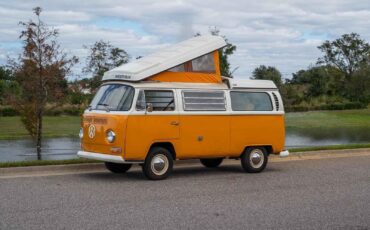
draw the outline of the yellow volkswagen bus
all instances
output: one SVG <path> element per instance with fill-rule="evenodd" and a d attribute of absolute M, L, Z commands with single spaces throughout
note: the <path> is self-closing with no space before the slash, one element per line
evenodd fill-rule
<path fill-rule="evenodd" d="M 155 180 L 166 178 L 171 172 L 174 160 L 197 159 L 206 167 L 218 167 L 225 158 L 239 159 L 245 171 L 253 173 L 261 172 L 266 166 L 269 154 L 279 154 L 286 157 L 289 153 L 284 149 L 285 135 L 283 101 L 273 81 L 257 80 L 238 80 L 222 77 L 219 69 L 218 50 L 227 44 L 222 38 L 217 36 L 199 36 L 156 53 L 121 66 L 105 73 L 102 85 L 96 94 L 88 109 L 83 113 L 80 134 L 82 150 L 77 153 L 79 157 L 103 161 L 109 171 L 116 173 L 124 173 L 134 164 L 141 164 L 145 177 Z"/>

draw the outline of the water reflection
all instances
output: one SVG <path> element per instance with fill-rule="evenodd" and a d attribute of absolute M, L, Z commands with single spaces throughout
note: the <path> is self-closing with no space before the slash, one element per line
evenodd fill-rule
<path fill-rule="evenodd" d="M 370 143 L 370 130 L 362 127 L 348 128 L 338 127 L 340 128 L 320 129 L 322 128 L 302 129 L 287 129 L 286 136 L 286 145 L 288 149 L 294 147 L 320 146 L 333 145 L 363 143 Z M 24 140 L 0 140 L 0 162 L 13 161 L 20 161 L 35 160 L 37 159 L 34 145 L 31 139 Z M 80 146 L 78 138 L 50 138 L 43 141 L 43 155 L 42 159 L 46 160 L 53 159 L 68 159 L 77 158 L 76 153 Z"/>
<path fill-rule="evenodd" d="M 35 145 L 31 139 L 26 139 L 22 140 L 0 140 L 0 162 L 13 161 L 18 161 L 37 160 Z M 76 158 L 76 152 L 79 148 L 80 144 L 78 138 L 51 138 L 43 140 L 42 159 L 44 160 L 65 159 L 69 159 Z"/>

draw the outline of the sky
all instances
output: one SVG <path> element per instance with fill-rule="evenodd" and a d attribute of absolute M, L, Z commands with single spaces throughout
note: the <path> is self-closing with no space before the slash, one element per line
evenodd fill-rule
<path fill-rule="evenodd" d="M 80 57 L 80 64 L 73 69 L 74 74 L 69 79 L 86 76 L 80 72 L 86 63 L 87 50 L 83 46 L 88 46 L 99 40 L 109 41 L 113 45 L 127 51 L 132 58 L 146 55 L 167 46 L 191 37 L 196 33 L 207 34 L 211 28 L 217 27 L 229 42 L 237 46 L 237 50 L 230 59 L 232 69 L 236 78 L 249 78 L 252 74 L 253 70 L 260 65 L 274 66 L 279 69 L 284 78 L 290 78 L 292 73 L 316 64 L 317 58 L 322 55 L 316 47 L 326 40 L 333 40 L 346 33 L 354 32 L 370 43 L 370 0 L 347 1 L 337 0 L 278 0 L 265 1 L 243 0 L 188 0 L 163 0 L 159 1 L 135 0 L 116 1 L 110 0 L 70 0 L 56 1 L 48 0 L 44 1 L 34 0 L 0 0 L 0 65 L 6 64 L 8 57 L 14 58 L 21 52 L 22 46 L 19 35 L 22 28 L 18 25 L 19 21 L 27 21 L 34 18 L 32 9 L 37 6 L 43 7 L 41 18 L 49 25 L 59 30 L 60 34 L 58 39 L 65 52 Z"/>

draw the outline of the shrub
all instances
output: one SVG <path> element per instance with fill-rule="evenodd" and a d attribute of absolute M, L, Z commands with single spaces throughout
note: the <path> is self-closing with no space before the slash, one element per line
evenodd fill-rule
<path fill-rule="evenodd" d="M 300 112 L 316 110 L 341 110 L 360 109 L 364 109 L 368 106 L 367 105 L 360 102 L 347 102 L 343 103 L 335 102 L 335 103 L 316 105 L 310 105 L 304 104 L 306 105 L 299 105 L 287 106 L 285 109 L 286 112 Z"/>
<path fill-rule="evenodd" d="M 0 116 L 15 116 L 19 115 L 18 111 L 12 107 L 8 106 L 4 106 L 6 107 L 0 107 Z"/>

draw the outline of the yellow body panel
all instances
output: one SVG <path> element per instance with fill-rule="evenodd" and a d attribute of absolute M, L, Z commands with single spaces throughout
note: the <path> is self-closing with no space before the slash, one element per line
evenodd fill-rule
<path fill-rule="evenodd" d="M 178 152 L 177 154 L 179 158 L 197 158 L 208 157 L 227 156 L 229 153 L 229 116 L 225 115 L 221 116 L 215 115 L 181 115 L 179 121 L 180 119 L 180 140 Z"/>
<path fill-rule="evenodd" d="M 204 158 L 221 157 L 239 157 L 247 146 L 271 146 L 273 153 L 277 153 L 283 150 L 285 136 L 284 119 L 284 115 L 154 115 L 150 114 L 144 115 L 124 115 L 102 114 L 88 114 L 83 115 L 82 126 L 84 130 L 84 137 L 82 141 L 82 148 L 85 151 L 117 155 L 121 155 L 126 160 L 144 160 L 152 144 L 160 142 L 172 143 L 178 159 Z M 106 139 L 106 131 L 113 130 L 116 134 L 116 139 L 114 143 L 109 143 Z M 90 125 L 94 125 L 96 130 L 94 138 L 89 138 L 88 131 Z M 112 152 L 112 148 L 122 148 L 122 153 Z"/>
<path fill-rule="evenodd" d="M 94 152 L 98 153 L 111 154 L 117 155 L 122 153 L 124 149 L 123 148 L 125 145 L 126 123 L 128 116 L 126 115 L 116 115 L 108 114 L 110 115 L 102 114 L 90 114 L 84 114 L 82 118 L 83 138 L 81 141 L 81 146 L 84 151 Z M 113 130 L 116 134 L 116 137 L 114 143 L 109 143 L 106 138 L 106 134 L 109 130 Z M 89 128 L 91 125 L 95 127 L 95 135 L 91 138 L 89 135 Z M 112 148 L 122 148 L 121 153 L 111 151 Z"/>
<path fill-rule="evenodd" d="M 284 146 L 285 138 L 285 134 L 284 115 L 231 115 L 230 118 L 230 154 L 233 156 L 240 156 L 245 147 L 250 146 L 272 146 L 272 153 L 278 153 L 283 150 Z"/>
<path fill-rule="evenodd" d="M 126 160 L 141 160 L 145 159 L 150 147 L 153 143 L 162 142 L 169 142 L 173 144 L 176 150 L 177 145 L 177 141 L 179 137 L 178 115 L 151 115 L 130 115 L 128 119 L 126 143 L 126 152 L 125 156 L 124 156 Z"/>

